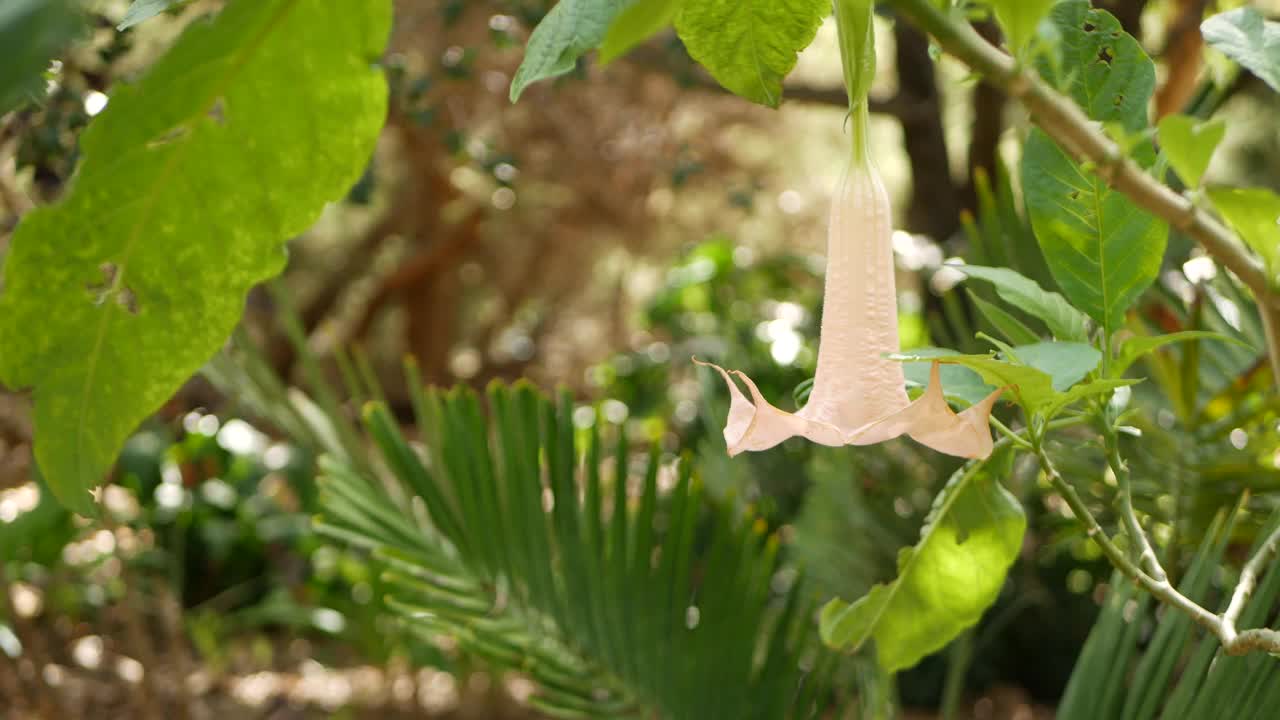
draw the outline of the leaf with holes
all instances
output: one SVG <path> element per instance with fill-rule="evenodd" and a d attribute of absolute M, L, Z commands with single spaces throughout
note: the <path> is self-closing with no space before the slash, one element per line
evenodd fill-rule
<path fill-rule="evenodd" d="M 1203 22 L 1201 29 L 1206 42 L 1252 72 L 1275 90 L 1280 93 L 1280 22 L 1266 20 L 1260 11 L 1252 7 L 1244 7 L 1212 16 Z"/>
<path fill-rule="evenodd" d="M 0 306 L 0 383 L 34 389 L 35 456 L 57 498 L 79 513 L 93 510 L 87 489 L 100 483 L 126 437 L 222 345 L 240 317 L 249 287 L 280 272 L 286 259 L 282 244 L 311 225 L 327 202 L 341 197 L 365 168 L 386 113 L 387 87 L 375 64 L 389 35 L 390 0 L 235 0 L 211 22 L 195 22 L 136 85 L 120 85 L 81 138 L 82 161 L 71 187 L 59 203 L 28 214 L 17 229 L 5 264 Z"/>
<path fill-rule="evenodd" d="M 741 97 L 776 108 L 781 101 L 783 79 L 795 65 L 798 53 L 810 44 L 822 22 L 832 10 L 830 0 L 685 0 L 675 22 L 677 31 L 691 56 L 710 71 L 721 85 Z"/>
<path fill-rule="evenodd" d="M 509 92 L 510 102 L 516 102 L 529 84 L 563 75 L 573 70 L 581 56 L 601 43 L 618 13 L 629 4 L 626 0 L 561 0 L 539 23 L 527 42 L 524 58 L 512 80 Z"/>
<path fill-rule="evenodd" d="M 837 647 L 857 647 L 874 637 L 878 662 L 891 673 L 914 666 L 925 656 L 942 648 L 962 631 L 976 623 L 995 600 L 1007 574 L 1021 547 L 1027 521 L 1020 503 L 1000 483 L 1011 471 L 1014 453 L 1008 445 L 982 463 L 959 469 L 935 499 L 916 546 L 901 551 L 897 578 L 888 584 L 875 585 L 867 595 L 851 604 L 835 598 L 824 607 L 820 617 L 820 632 L 825 643 Z"/>
<path fill-rule="evenodd" d="M 1079 165 L 1041 131 L 1035 129 L 1027 141 L 1021 166 L 1029 216 L 1052 274 L 1071 302 L 1109 329 L 1119 328 L 1126 310 L 1157 276 L 1167 240 L 1167 226 L 1113 189 L 1096 172 Z M 1104 11 L 1091 8 L 1087 0 L 1072 0 L 1056 5 L 1051 16 L 1062 37 L 1061 77 L 1051 63 L 1042 63 L 1041 72 L 1070 95 L 1096 122 L 1113 123 L 1132 133 L 1147 127 L 1147 108 L 1155 83 L 1154 66 L 1135 39 L 1124 33 L 1116 19 Z M 1144 166 L 1153 164 L 1155 157 L 1151 141 L 1142 141 L 1133 149 L 1133 160 Z"/>

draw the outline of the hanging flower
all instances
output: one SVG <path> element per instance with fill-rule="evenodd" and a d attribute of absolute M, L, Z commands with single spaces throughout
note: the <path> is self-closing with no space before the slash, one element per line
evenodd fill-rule
<path fill-rule="evenodd" d="M 914 402 L 908 399 L 902 365 L 888 356 L 900 351 L 890 205 L 883 185 L 871 162 L 853 162 L 840 182 L 831 209 L 828 240 L 828 260 L 816 374 L 809 400 L 797 413 L 787 413 L 770 404 L 747 375 L 698 361 L 718 371 L 729 386 L 731 403 L 724 435 L 730 455 L 768 449 L 791 437 L 800 435 L 823 445 L 870 445 L 905 434 L 940 452 L 970 458 L 986 457 L 994 447 L 987 420 L 1001 389 L 957 415 L 944 398 L 938 363 L 933 363 L 928 387 Z M 749 391 L 749 399 L 733 381 L 735 375 Z"/>
<path fill-rule="evenodd" d="M 892 217 L 888 196 L 867 150 L 867 99 L 875 67 L 873 8 L 872 0 L 837 0 L 835 6 L 845 81 L 850 102 L 853 153 L 835 194 L 829 221 L 828 258 L 816 374 L 810 396 L 798 413 L 786 413 L 767 402 L 747 375 L 695 360 L 718 371 L 729 386 L 731 403 L 724 434 L 729 454 L 769 449 L 791 436 L 802 436 L 824 445 L 869 445 L 905 435 L 941 452 L 968 458 L 986 458 L 994 447 L 987 420 L 1001 389 L 957 415 L 944 398 L 938 363 L 934 361 L 926 391 L 914 401 L 908 399 L 902 365 L 888 356 L 900 351 L 892 238 Z M 751 397 L 745 396 L 732 377 L 740 379 Z"/>

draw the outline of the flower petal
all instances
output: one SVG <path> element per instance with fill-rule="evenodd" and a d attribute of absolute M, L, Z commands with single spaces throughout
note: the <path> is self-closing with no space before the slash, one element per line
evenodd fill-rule
<path fill-rule="evenodd" d="M 924 394 L 903 408 L 856 428 L 842 427 L 780 410 L 768 402 L 751 379 L 739 371 L 727 371 L 720 367 L 694 358 L 695 363 L 713 368 L 721 375 L 729 388 L 731 403 L 724 435 L 729 455 L 734 456 L 742 452 L 766 450 L 791 437 L 802 436 L 814 442 L 829 446 L 874 444 L 907 434 L 917 441 L 940 452 L 967 458 L 981 458 L 991 454 L 993 442 L 987 423 L 992 407 L 1004 390 L 998 389 L 982 401 L 958 414 L 953 411 L 945 399 L 940 378 L 939 363 L 932 363 L 930 382 Z M 750 393 L 750 400 L 732 379 L 731 374 L 741 380 Z"/>
<path fill-rule="evenodd" d="M 693 358 L 695 363 L 715 369 L 727 383 L 731 398 L 731 403 L 725 429 L 723 433 L 729 455 L 734 456 L 745 451 L 757 451 L 769 449 L 789 438 L 799 435 L 818 443 L 831 446 L 845 445 L 843 433 L 832 425 L 811 420 L 780 410 L 764 399 L 758 388 L 750 378 L 739 371 L 726 371 L 722 367 Z M 737 376 L 747 387 L 751 395 L 751 401 L 744 395 L 733 380 L 731 374 Z"/>
<path fill-rule="evenodd" d="M 909 431 L 910 436 L 915 440 L 940 452 L 966 458 L 984 458 L 991 454 L 994 445 L 988 423 L 989 416 L 993 406 L 1005 389 L 997 389 L 981 401 L 958 414 L 953 412 L 945 399 L 940 378 L 939 364 L 935 361 L 932 365 L 929 385 L 924 394 L 913 404 L 926 403 L 928 408 Z"/>

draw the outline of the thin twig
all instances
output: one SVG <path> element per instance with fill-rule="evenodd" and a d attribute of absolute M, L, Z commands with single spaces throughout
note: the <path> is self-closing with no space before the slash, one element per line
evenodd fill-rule
<path fill-rule="evenodd" d="M 1257 650 L 1280 654 L 1280 632 L 1269 629 L 1252 629 L 1238 632 L 1234 626 L 1234 619 L 1246 601 L 1260 569 L 1280 543 L 1280 530 L 1273 534 L 1245 567 L 1249 574 L 1242 573 L 1241 583 L 1249 582 L 1245 589 L 1238 585 L 1233 599 L 1227 610 L 1221 615 L 1214 614 L 1181 593 L 1167 581 L 1154 578 L 1132 561 L 1105 532 L 1074 488 L 1059 473 L 1044 449 L 1042 438 L 1032 438 L 1036 455 L 1049 481 L 1067 503 L 1076 517 L 1085 527 L 1087 535 L 1097 543 L 1113 566 L 1161 601 L 1181 611 L 1218 638 L 1226 655 L 1240 655 Z"/>
<path fill-rule="evenodd" d="M 1276 553 L 1280 545 L 1280 527 L 1278 527 L 1267 538 L 1245 565 L 1242 569 L 1240 577 L 1227 608 L 1222 615 L 1223 624 L 1234 631 L 1236 623 L 1256 585 L 1259 576 L 1264 566 Z"/>
<path fill-rule="evenodd" d="M 1113 565 L 1123 573 L 1159 599 L 1183 611 L 1199 624 L 1218 634 L 1222 624 L 1218 617 L 1181 594 L 1165 580 L 1159 580 L 1148 574 L 1130 559 L 1114 542 L 1101 526 L 1075 489 L 1057 470 L 1040 441 L 1033 441 L 1036 455 L 1047 478 L 1067 503 L 1075 516 L 1085 527 L 1086 534 L 1096 542 Z"/>
<path fill-rule="evenodd" d="M 1168 582 L 1168 577 L 1157 556 L 1136 514 L 1132 500 L 1131 475 L 1127 465 L 1120 456 L 1117 437 L 1114 429 L 1108 429 L 1106 436 L 1106 452 L 1108 464 L 1116 478 L 1118 486 L 1117 497 L 1121 516 L 1125 523 L 1126 533 L 1142 567 L 1155 579 L 1162 582 Z"/>
<path fill-rule="evenodd" d="M 905 17 L 934 37 L 939 46 L 1003 89 L 1027 108 L 1034 123 L 1078 161 L 1089 161 L 1100 178 L 1139 206 L 1195 239 L 1218 263 L 1231 270 L 1254 294 L 1265 320 L 1280 328 L 1280 307 L 1269 291 L 1270 281 L 1261 262 L 1250 253 L 1238 237 L 1213 216 L 1146 172 L 1142 167 L 1127 157 L 1120 147 L 1086 116 L 1077 104 L 1052 88 L 1036 73 L 1028 70 L 982 37 L 961 17 L 950 15 L 930 0 L 895 0 L 894 4 Z M 1271 358 L 1280 357 L 1280 338 L 1268 337 Z M 1280 360 L 1273 367 L 1280 383 Z"/>

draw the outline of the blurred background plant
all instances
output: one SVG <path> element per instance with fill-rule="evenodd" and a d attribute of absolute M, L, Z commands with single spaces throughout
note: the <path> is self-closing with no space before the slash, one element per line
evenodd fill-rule
<path fill-rule="evenodd" d="M 387 577 L 393 537 L 370 547 L 312 530 L 317 513 L 339 527 L 317 481 L 323 451 L 377 475 L 395 446 L 357 422 L 364 400 L 383 399 L 389 417 L 425 433 L 401 359 L 411 354 L 425 384 L 484 388 L 491 380 L 523 378 L 570 391 L 569 423 L 578 435 L 600 431 L 641 488 L 650 447 L 658 468 L 680 461 L 701 484 L 690 561 L 702 569 L 721 539 L 772 538 L 776 557 L 752 558 L 769 578 L 761 618 L 785 630 L 818 598 L 858 596 L 895 573 L 898 548 L 912 544 L 936 491 L 959 463 L 901 442 L 850 451 L 796 443 L 729 461 L 718 429 L 728 401 L 718 379 L 695 371 L 688 357 L 731 358 L 771 397 L 803 397 L 816 357 L 826 201 L 836 177 L 845 101 L 831 23 L 801 58 L 781 111 L 766 111 L 724 94 L 668 34 L 604 68 L 585 66 L 509 105 L 506 91 L 526 36 L 552 3 L 536 0 L 400 2 L 386 66 L 393 98 L 386 129 L 364 179 L 295 243 L 277 294 L 255 290 L 239 340 L 131 440 L 102 496 L 103 521 L 79 520 L 54 505 L 31 464 L 27 397 L 0 394 L 0 697 L 13 717 L 214 717 L 529 717 L 575 710 L 574 702 L 627 703 L 655 677 L 610 666 L 609 633 L 569 660 L 571 680 L 538 666 L 538 644 L 451 632 L 461 620 L 412 631 L 387 603 L 406 592 Z M 935 63 L 926 37 L 886 14 L 872 106 L 874 149 L 900 211 L 895 239 L 903 346 L 982 351 L 1008 327 L 985 283 L 962 283 L 944 260 L 1012 267 L 1052 288 L 1011 174 L 1025 117 L 998 92 L 946 58 Z M 1253 304 L 1232 279 L 1175 233 L 1160 281 L 1127 320 L 1133 334 L 1207 328 L 1245 341 L 1242 346 L 1194 341 L 1147 356 L 1131 401 L 1143 440 L 1128 443 L 1139 510 L 1150 518 L 1171 566 L 1211 597 L 1235 578 L 1196 574 L 1204 553 L 1238 560 L 1274 507 L 1280 437 Z M 824 717 L 897 701 L 910 712 L 981 718 L 1047 717 L 1065 695 L 1071 713 L 1147 654 L 1171 619 L 1134 603 L 1034 468 L 1019 465 L 1007 483 L 1028 509 L 1028 538 L 995 608 L 949 648 L 889 682 L 859 660 L 826 657 L 797 638 L 775 655 L 821 680 L 805 698 Z M 46 82 L 0 120 L 0 254 L 23 212 L 59 198 L 75 167 L 79 131 L 107 104 L 113 82 L 140 74 L 188 23 L 222 3 L 197 0 L 125 32 L 115 30 L 129 3 L 103 0 L 49 25 Z M 1231 74 L 1202 53 L 1197 23 L 1214 2 L 1102 1 L 1163 65 L 1157 106 L 1228 117 L 1227 140 L 1209 172 L 1216 179 L 1280 188 L 1277 98 L 1249 73 Z M 1063 442 L 1053 453 L 1097 512 L 1111 521 L 1102 450 Z M 463 563 L 451 576 L 485 612 L 507 600 L 482 582 L 484 565 Z M 1165 652 L 1181 666 L 1203 655 L 1184 626 Z M 410 488 L 393 522 L 418 522 Z M 681 497 L 664 473 L 662 506 Z M 1123 631 L 1123 653 L 1096 649 Z M 34 34 L 0 25 L 0 42 Z M 1144 669 L 1148 689 L 1170 678 Z M 1240 503 L 1228 524 L 1218 511 Z M 556 622 L 571 641 L 578 626 Z"/>

